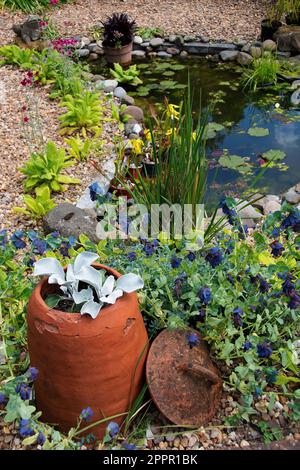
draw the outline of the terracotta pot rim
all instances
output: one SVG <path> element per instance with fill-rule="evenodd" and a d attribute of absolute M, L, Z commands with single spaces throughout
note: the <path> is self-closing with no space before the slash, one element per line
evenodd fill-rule
<path fill-rule="evenodd" d="M 129 48 L 132 44 L 133 46 L 133 41 L 131 41 L 131 42 L 127 44 L 120 47 L 115 47 L 103 46 L 103 49 L 107 51 L 122 51 L 127 48 Z"/>
<path fill-rule="evenodd" d="M 46 277 L 40 281 L 33 291 L 32 296 L 35 296 L 40 306 L 39 312 L 47 310 L 47 312 L 53 312 L 58 319 L 72 320 L 77 323 L 80 321 L 95 321 L 100 318 L 107 315 L 112 313 L 119 308 L 121 302 L 126 300 L 135 295 L 135 292 L 129 294 L 124 292 L 122 297 L 118 298 L 115 304 L 107 305 L 101 309 L 101 316 L 99 315 L 96 319 L 92 319 L 89 315 L 82 315 L 78 313 L 65 312 L 48 307 L 44 300 L 42 296 L 42 292 L 45 287 L 48 283 L 48 277 Z M 101 269 L 105 270 L 111 274 L 117 279 L 122 276 L 119 272 L 105 265 L 98 263 L 92 263 L 92 266 Z"/>

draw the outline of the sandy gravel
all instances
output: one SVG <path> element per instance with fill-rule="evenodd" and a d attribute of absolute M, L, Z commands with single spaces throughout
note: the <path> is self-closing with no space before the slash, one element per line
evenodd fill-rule
<path fill-rule="evenodd" d="M 186 34 L 197 33 L 215 39 L 254 39 L 259 35 L 260 27 L 260 22 L 263 16 L 264 9 L 262 0 L 123 0 L 79 0 L 72 3 L 50 10 L 49 14 L 58 26 L 63 36 L 84 33 L 88 33 L 89 28 L 113 12 L 126 12 L 135 19 L 138 25 L 144 27 L 160 27 L 167 33 L 180 32 Z M 11 31 L 12 24 L 21 19 L 25 15 L 13 13 L 4 12 L 0 14 L 0 43 L 5 44 L 15 37 Z"/>
<path fill-rule="evenodd" d="M 32 121 L 36 122 L 35 117 L 39 115 L 44 141 L 52 140 L 58 144 L 63 145 L 63 140 L 58 133 L 59 127 L 58 116 L 64 111 L 58 107 L 56 102 L 47 98 L 47 87 L 28 89 L 19 84 L 25 75 L 20 71 L 7 66 L 0 68 L 0 110 L 1 114 L 0 125 L 0 172 L 1 176 L 0 183 L 0 229 L 7 228 L 12 230 L 36 227 L 36 222 L 28 220 L 21 214 L 17 214 L 11 210 L 15 206 L 22 206 L 23 184 L 24 177 L 18 170 L 28 160 L 30 153 L 30 149 L 27 143 L 29 141 L 32 145 L 33 139 L 29 135 L 28 131 L 23 124 L 24 113 L 21 106 L 26 105 L 28 98 L 32 111 L 37 105 L 38 113 L 33 113 Z M 66 192 L 53 195 L 55 202 L 71 201 L 75 203 L 95 175 L 96 171 L 89 161 L 84 163 L 76 163 L 64 172 L 81 180 L 81 185 L 70 185 Z M 113 136 L 119 133 L 117 125 L 110 121 L 102 122 L 103 131 L 101 137 L 109 147 Z M 104 115 L 111 116 L 108 103 Z M 103 150 L 104 156 L 108 157 L 111 152 Z"/>

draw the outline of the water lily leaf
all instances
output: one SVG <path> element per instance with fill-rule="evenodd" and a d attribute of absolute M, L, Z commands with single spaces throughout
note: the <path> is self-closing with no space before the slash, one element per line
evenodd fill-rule
<path fill-rule="evenodd" d="M 150 90 L 148 86 L 142 86 L 137 89 L 136 94 L 143 97 L 144 96 L 148 96 L 150 92 Z"/>
<path fill-rule="evenodd" d="M 265 128 L 257 127 L 253 127 L 248 129 L 248 134 L 252 136 L 261 137 L 263 137 L 269 135 L 269 129 Z"/>
<path fill-rule="evenodd" d="M 177 82 L 176 81 L 168 80 L 164 80 L 159 83 L 159 88 L 166 89 L 170 88 L 174 88 L 177 84 Z"/>
<path fill-rule="evenodd" d="M 206 129 L 206 138 L 209 139 L 216 137 L 217 133 L 223 130 L 224 130 L 224 126 L 221 124 L 215 122 L 211 122 L 207 124 Z"/>
<path fill-rule="evenodd" d="M 220 156 L 219 163 L 220 165 L 226 168 L 227 168 L 239 171 L 239 172 L 244 173 L 250 171 L 250 165 L 246 162 L 244 158 L 236 155 L 225 155 L 221 157 Z"/>
<path fill-rule="evenodd" d="M 185 69 L 185 66 L 181 64 L 173 64 L 171 63 L 169 67 L 173 70 L 177 71 Z"/>
<path fill-rule="evenodd" d="M 286 153 L 284 151 L 271 149 L 271 150 L 268 151 L 262 154 L 263 159 L 269 161 L 277 161 L 282 160 L 286 157 Z"/>
<path fill-rule="evenodd" d="M 164 72 L 161 74 L 164 76 L 172 76 L 176 73 L 175 72 L 171 70 L 168 70 Z"/>

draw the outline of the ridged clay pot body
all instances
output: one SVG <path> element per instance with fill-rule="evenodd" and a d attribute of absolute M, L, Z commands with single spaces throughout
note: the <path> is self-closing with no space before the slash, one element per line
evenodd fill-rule
<path fill-rule="evenodd" d="M 57 291 L 57 286 L 49 285 L 47 279 L 43 279 L 36 287 L 29 301 L 27 321 L 28 325 L 28 345 L 31 365 L 40 370 L 35 385 L 37 410 L 42 411 L 42 418 L 45 422 L 58 425 L 59 429 L 65 432 L 75 425 L 82 410 L 90 405 L 94 413 L 91 423 L 121 413 L 127 412 L 140 391 L 144 378 L 144 367 L 148 344 L 148 337 L 138 305 L 136 293 L 125 294 L 112 305 L 103 308 L 97 318 L 93 319 L 87 315 L 82 316 L 78 313 L 68 313 L 49 308 L 44 301 L 45 295 Z M 108 423 L 95 426 L 88 431 L 101 440 Z M 117 278 L 122 275 L 110 268 L 94 263 L 94 267 L 105 270 Z M 126 417 L 123 416 L 112 420 L 121 424 Z"/>

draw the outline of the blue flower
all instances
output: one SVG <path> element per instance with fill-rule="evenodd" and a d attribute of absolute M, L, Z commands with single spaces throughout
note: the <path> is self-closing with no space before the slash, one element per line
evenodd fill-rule
<path fill-rule="evenodd" d="M 289 294 L 290 298 L 290 299 L 288 303 L 288 307 L 291 309 L 295 309 L 299 307 L 300 305 L 300 296 L 294 291 Z"/>
<path fill-rule="evenodd" d="M 36 380 L 38 376 L 38 369 L 34 367 L 30 367 L 27 372 L 26 375 L 28 376 L 28 380 L 32 382 Z"/>
<path fill-rule="evenodd" d="M 226 197 L 223 197 L 220 202 L 219 206 L 221 207 L 224 214 L 227 215 L 228 220 L 231 225 L 235 225 L 238 220 L 237 212 L 229 207 L 228 204 Z"/>
<path fill-rule="evenodd" d="M 6 395 L 4 393 L 0 392 L 0 405 L 2 405 L 6 403 L 7 401 Z"/>
<path fill-rule="evenodd" d="M 58 231 L 53 231 L 55 232 L 51 232 L 49 235 L 49 237 L 56 238 L 58 238 L 60 235 Z"/>
<path fill-rule="evenodd" d="M 262 389 L 260 387 L 256 387 L 254 393 L 254 394 L 256 398 L 262 394 Z"/>
<path fill-rule="evenodd" d="M 234 280 L 233 276 L 229 273 L 228 275 L 227 273 L 227 278 L 229 282 L 233 285 L 234 285 Z"/>
<path fill-rule="evenodd" d="M 85 421 L 90 421 L 94 415 L 94 413 L 90 406 L 81 411 L 80 418 L 81 419 Z"/>
<path fill-rule="evenodd" d="M 32 244 L 34 248 L 34 252 L 39 254 L 42 255 L 46 252 L 47 248 L 47 242 L 44 240 L 38 239 L 40 238 L 36 238 L 32 240 Z"/>
<path fill-rule="evenodd" d="M 110 437 L 112 438 L 116 437 L 119 433 L 120 429 L 118 424 L 115 422 L 110 422 L 107 427 L 107 431 Z"/>
<path fill-rule="evenodd" d="M 194 261 L 196 257 L 195 253 L 191 252 L 189 252 L 187 256 L 187 257 L 190 261 Z"/>
<path fill-rule="evenodd" d="M 38 434 L 36 443 L 39 445 L 43 445 L 45 443 L 46 439 L 45 435 L 41 432 L 38 433 L 40 434 Z"/>
<path fill-rule="evenodd" d="M 21 419 L 19 425 L 19 433 L 22 438 L 24 438 L 30 436 L 34 434 L 34 430 L 30 427 L 30 421 L 27 419 Z"/>
<path fill-rule="evenodd" d="M 244 352 L 248 351 L 251 347 L 252 349 L 252 343 L 248 340 L 244 342 L 243 348 Z"/>
<path fill-rule="evenodd" d="M 125 440 L 122 444 L 122 447 L 123 445 L 124 449 L 129 450 L 136 450 L 137 448 L 135 444 L 129 443 L 126 441 Z"/>
<path fill-rule="evenodd" d="M 16 393 L 20 393 L 19 394 L 22 400 L 26 400 L 30 399 L 31 395 L 31 390 L 30 386 L 26 383 L 24 382 L 22 382 L 18 384 L 17 385 L 15 388 Z"/>
<path fill-rule="evenodd" d="M 128 255 L 128 259 L 129 261 L 133 261 L 136 260 L 136 252 L 129 252 Z"/>
<path fill-rule="evenodd" d="M 278 374 L 278 371 L 275 369 L 269 369 L 267 370 L 266 371 L 266 380 L 268 384 L 274 384 L 276 382 Z"/>
<path fill-rule="evenodd" d="M 71 236 L 68 237 L 68 242 L 70 247 L 74 246 L 77 242 L 77 239 L 75 237 Z"/>
<path fill-rule="evenodd" d="M 280 229 L 279 227 L 275 227 L 272 232 L 271 235 L 272 237 L 277 238 L 280 236 Z"/>
<path fill-rule="evenodd" d="M 32 230 L 31 229 L 28 233 L 28 237 L 30 241 L 32 241 L 37 238 L 38 238 L 38 233 L 36 231 Z"/>
<path fill-rule="evenodd" d="M 147 242 L 144 246 L 143 250 L 144 250 L 147 256 L 151 256 L 154 252 L 154 248 L 152 244 L 149 242 Z"/>
<path fill-rule="evenodd" d="M 173 269 L 175 269 L 179 267 L 181 263 L 181 260 L 174 255 L 171 260 L 171 265 Z"/>
<path fill-rule="evenodd" d="M 272 254 L 274 257 L 280 257 L 282 254 L 284 250 L 284 248 L 282 244 L 281 243 L 277 241 L 273 241 L 270 245 Z"/>
<path fill-rule="evenodd" d="M 244 315 L 244 311 L 239 307 L 238 307 L 233 310 L 233 314 L 232 316 L 233 322 L 236 327 L 240 327 L 243 326 L 242 316 Z"/>
<path fill-rule="evenodd" d="M 271 343 L 264 342 L 257 345 L 257 353 L 259 357 L 264 358 L 269 358 L 272 354 L 273 350 L 270 344 Z"/>
<path fill-rule="evenodd" d="M 212 267 L 214 268 L 219 265 L 222 261 L 223 260 L 223 256 L 221 251 L 219 247 L 212 247 L 208 252 L 205 258 L 207 262 L 209 262 Z"/>
<path fill-rule="evenodd" d="M 269 291 L 270 287 L 269 283 L 264 279 L 260 276 L 259 283 L 259 289 L 261 293 L 265 293 Z"/>
<path fill-rule="evenodd" d="M 7 230 L 5 229 L 4 229 L 0 231 L 0 246 L 1 248 L 5 248 L 5 247 L 8 242 Z"/>
<path fill-rule="evenodd" d="M 199 317 L 201 322 L 204 322 L 206 317 L 206 310 L 203 308 L 199 310 Z"/>
<path fill-rule="evenodd" d="M 103 190 L 98 183 L 99 182 L 94 182 L 89 186 L 90 198 L 92 201 L 96 201 L 98 195 L 104 195 Z"/>
<path fill-rule="evenodd" d="M 32 258 L 29 258 L 27 262 L 27 266 L 32 267 L 33 267 L 35 262 L 36 262 L 36 259 L 34 257 L 30 257 Z"/>
<path fill-rule="evenodd" d="M 282 285 L 282 290 L 284 294 L 289 295 L 293 292 L 295 288 L 295 284 L 292 282 L 291 281 L 292 278 L 289 274 L 289 277 L 288 275 Z"/>
<path fill-rule="evenodd" d="M 22 230 L 18 230 L 14 232 L 14 233 L 11 237 L 11 241 L 15 247 L 15 248 L 20 249 L 25 248 L 26 246 L 26 244 L 23 239 L 25 235 L 23 231 Z"/>
<path fill-rule="evenodd" d="M 152 243 L 154 248 L 158 247 L 159 243 L 159 240 L 158 239 L 154 239 Z"/>
<path fill-rule="evenodd" d="M 190 333 L 186 336 L 188 344 L 190 348 L 191 349 L 196 346 L 200 343 L 200 339 L 198 335 L 195 333 Z"/>
<path fill-rule="evenodd" d="M 201 287 L 201 288 L 198 293 L 198 296 L 200 300 L 204 305 L 208 305 L 211 299 L 211 291 L 209 287 Z"/>

